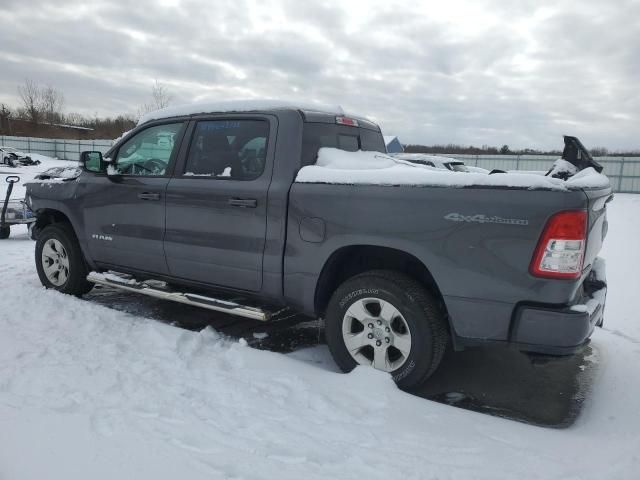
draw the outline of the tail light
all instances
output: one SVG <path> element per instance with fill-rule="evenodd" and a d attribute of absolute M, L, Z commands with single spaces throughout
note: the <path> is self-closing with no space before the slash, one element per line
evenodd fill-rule
<path fill-rule="evenodd" d="M 587 212 L 582 210 L 558 212 L 549 219 L 539 240 L 530 266 L 530 272 L 533 276 L 548 278 L 578 278 L 582 273 L 587 231 Z"/>

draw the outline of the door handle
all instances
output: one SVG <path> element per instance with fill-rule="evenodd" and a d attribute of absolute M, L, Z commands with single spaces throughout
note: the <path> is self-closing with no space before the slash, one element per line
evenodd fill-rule
<path fill-rule="evenodd" d="M 232 198 L 227 201 L 229 205 L 238 207 L 247 208 L 256 208 L 257 206 L 257 200 L 255 199 L 248 199 Z"/>
<path fill-rule="evenodd" d="M 158 193 L 143 192 L 138 194 L 138 198 L 142 200 L 160 200 L 160 194 Z"/>

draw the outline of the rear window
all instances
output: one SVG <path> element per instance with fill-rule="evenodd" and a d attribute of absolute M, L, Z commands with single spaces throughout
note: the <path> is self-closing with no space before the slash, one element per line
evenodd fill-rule
<path fill-rule="evenodd" d="M 355 151 L 359 150 L 372 151 L 377 151 L 382 153 L 386 153 L 386 149 L 383 138 L 380 132 L 367 129 L 343 125 L 322 123 L 304 123 L 302 151 L 302 166 L 315 164 L 317 158 L 318 150 L 322 147 L 330 147 L 348 151 Z"/>

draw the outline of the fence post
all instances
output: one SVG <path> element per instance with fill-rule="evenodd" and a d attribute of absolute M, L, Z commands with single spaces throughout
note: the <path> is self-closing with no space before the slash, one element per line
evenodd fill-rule
<path fill-rule="evenodd" d="M 516 160 L 516 170 L 517 170 L 521 169 L 519 168 L 520 162 L 520 156 L 518 153 Z"/>
<path fill-rule="evenodd" d="M 30 153 L 31 153 L 31 144 L 30 137 L 27 137 L 27 152 Z"/>
<path fill-rule="evenodd" d="M 619 179 L 618 184 L 618 190 L 619 192 L 622 191 L 622 187 L 623 175 L 624 171 L 625 157 L 623 156 L 620 163 Z"/>

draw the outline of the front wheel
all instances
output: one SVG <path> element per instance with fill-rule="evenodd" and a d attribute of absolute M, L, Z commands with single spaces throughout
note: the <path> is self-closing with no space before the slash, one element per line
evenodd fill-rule
<path fill-rule="evenodd" d="M 50 289 L 54 289 L 66 294 L 79 295 L 86 293 L 92 289 L 93 284 L 86 280 L 88 270 L 75 234 L 70 226 L 66 223 L 50 224 L 40 231 L 37 236 L 35 258 L 38 275 L 43 286 Z"/>
<path fill-rule="evenodd" d="M 380 270 L 363 273 L 348 280 L 334 292 L 327 309 L 325 333 L 328 346 L 336 363 L 346 373 L 359 364 L 373 367 L 391 374 L 399 387 L 406 389 L 416 388 L 426 381 L 439 365 L 448 341 L 445 316 L 435 298 L 418 283 L 409 277 L 398 272 Z"/>

